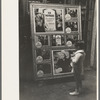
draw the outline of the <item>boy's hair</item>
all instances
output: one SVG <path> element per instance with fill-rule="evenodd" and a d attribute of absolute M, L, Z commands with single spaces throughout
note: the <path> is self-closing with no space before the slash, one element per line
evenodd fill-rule
<path fill-rule="evenodd" d="M 84 41 L 80 40 L 75 43 L 75 47 L 80 49 L 84 49 Z"/>

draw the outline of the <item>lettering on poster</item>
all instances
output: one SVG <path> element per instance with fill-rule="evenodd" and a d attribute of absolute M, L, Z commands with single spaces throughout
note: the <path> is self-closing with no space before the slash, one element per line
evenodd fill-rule
<path fill-rule="evenodd" d="M 56 29 L 56 24 L 55 19 L 56 21 L 55 16 L 55 11 L 51 9 L 47 9 L 45 10 L 44 11 L 44 16 L 45 30 L 48 31 L 55 31 Z"/>

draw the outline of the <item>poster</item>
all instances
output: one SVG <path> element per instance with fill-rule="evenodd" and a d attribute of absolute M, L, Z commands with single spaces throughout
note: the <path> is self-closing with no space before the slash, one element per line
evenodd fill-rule
<path fill-rule="evenodd" d="M 44 9 L 44 22 L 46 29 L 45 27 L 46 31 L 55 31 L 56 29 L 56 21 L 55 23 L 56 19 L 55 15 L 56 17 L 56 12 L 54 10 L 50 9 L 46 9 L 45 11 Z"/>
<path fill-rule="evenodd" d="M 55 75 L 59 75 L 69 73 L 73 73 L 73 68 L 71 66 L 70 53 L 69 51 L 65 49 L 66 50 L 53 50 L 52 52 L 53 66 L 53 74 Z"/>
<path fill-rule="evenodd" d="M 33 10 L 33 12 L 35 16 L 34 17 L 34 33 L 38 34 L 39 33 L 43 34 L 48 33 L 64 33 L 64 17 L 63 19 L 64 15 L 64 9 L 62 8 L 63 9 L 59 8 L 61 9 L 57 8 L 52 7 L 54 8 L 45 7 L 47 8 L 41 8 L 37 6 L 38 7 L 34 7 Z"/>

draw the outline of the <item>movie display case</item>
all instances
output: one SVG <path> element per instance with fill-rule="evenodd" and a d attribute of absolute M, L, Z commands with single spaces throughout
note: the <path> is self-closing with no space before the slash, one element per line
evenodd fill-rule
<path fill-rule="evenodd" d="M 72 76 L 73 74 L 73 69 L 71 66 L 71 62 L 70 58 L 72 53 L 75 51 L 75 47 L 74 45 L 76 40 L 82 40 L 81 25 L 81 8 L 80 6 L 64 5 L 45 4 L 38 4 L 30 3 L 30 16 L 31 26 L 32 44 L 33 61 L 34 75 L 35 79 L 38 80 L 49 79 L 65 77 Z"/>

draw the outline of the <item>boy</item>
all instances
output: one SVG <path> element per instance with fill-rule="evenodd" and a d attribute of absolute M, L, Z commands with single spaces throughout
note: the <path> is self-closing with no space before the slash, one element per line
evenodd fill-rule
<path fill-rule="evenodd" d="M 84 60 L 85 56 L 85 53 L 83 49 L 84 49 L 84 42 L 82 41 L 78 41 L 75 45 L 75 46 L 77 50 L 74 54 L 73 58 L 72 56 L 71 59 L 73 64 L 74 70 L 74 76 L 76 84 L 76 86 L 75 91 L 69 93 L 69 94 L 74 96 L 75 95 L 79 95 L 80 93 L 81 88 L 82 90 L 82 83 L 81 74 Z"/>

